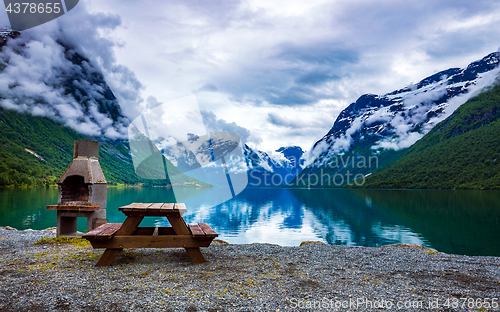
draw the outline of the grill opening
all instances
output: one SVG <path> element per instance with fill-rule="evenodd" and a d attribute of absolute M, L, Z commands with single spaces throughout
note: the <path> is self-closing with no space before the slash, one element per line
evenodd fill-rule
<path fill-rule="evenodd" d="M 90 194 L 89 185 L 84 182 L 84 177 L 82 176 L 75 175 L 67 177 L 61 186 L 61 201 L 63 205 L 89 205 L 89 200 Z"/>

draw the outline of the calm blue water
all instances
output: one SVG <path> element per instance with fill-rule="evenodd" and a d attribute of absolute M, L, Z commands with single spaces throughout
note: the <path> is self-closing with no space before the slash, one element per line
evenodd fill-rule
<path fill-rule="evenodd" d="M 448 253 L 475 255 L 500 255 L 500 192 L 494 191 L 401 190 L 291 189 L 247 189 L 230 201 L 212 207 L 209 203 L 215 199 L 209 189 L 184 189 L 190 200 L 186 202 L 188 210 L 184 217 L 187 223 L 206 222 L 220 234 L 219 238 L 232 243 L 271 243 L 287 246 L 295 246 L 306 240 L 319 240 L 327 243 L 355 246 L 378 246 L 400 242 L 421 244 Z M 57 188 L 34 188 L 30 189 L 0 189 L 0 225 L 9 225 L 19 229 L 42 229 L 56 225 L 56 211 L 45 211 L 45 205 L 57 203 Z M 109 222 L 121 222 L 126 218 L 117 208 L 133 202 L 171 202 L 175 199 L 169 188 L 109 188 L 107 216 Z M 149 217 L 143 221 L 142 226 L 168 226 L 167 219 Z M 79 231 L 86 231 L 85 219 L 79 218 Z"/>

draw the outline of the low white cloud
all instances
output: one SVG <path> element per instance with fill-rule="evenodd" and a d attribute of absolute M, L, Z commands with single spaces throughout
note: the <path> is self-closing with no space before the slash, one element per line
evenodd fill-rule
<path fill-rule="evenodd" d="M 401 149 L 409 147 L 422 138 L 424 134 L 417 132 L 402 132 L 395 137 L 391 137 L 386 140 L 380 141 L 372 148 L 376 150 L 381 149 L 393 150 L 397 151 Z"/>
<path fill-rule="evenodd" d="M 377 110 L 377 111 L 366 119 L 365 122 L 366 125 L 370 125 L 376 122 L 385 122 L 390 121 L 393 117 L 389 110 L 385 108 L 384 108 Z"/>
<path fill-rule="evenodd" d="M 0 72 L 0 92 L 3 99 L 0 104 L 4 108 L 51 118 L 85 135 L 98 136 L 103 135 L 112 139 L 125 138 L 127 121 L 121 114 L 120 103 L 126 108 L 141 102 L 138 92 L 141 86 L 132 73 L 122 66 L 116 64 L 112 48 L 115 43 L 101 36 L 101 30 L 112 29 L 120 24 L 120 19 L 116 16 L 97 14 L 89 14 L 85 9 L 85 5 L 80 5 L 70 12 L 71 18 L 65 16 L 54 21 L 22 32 L 20 36 L 14 39 L 10 39 L 0 52 L 0 63 L 3 68 Z M 113 78 L 103 81 L 103 72 Z M 114 93 L 118 100 L 113 100 L 110 92 Z M 111 88 L 107 89 L 106 81 Z"/>

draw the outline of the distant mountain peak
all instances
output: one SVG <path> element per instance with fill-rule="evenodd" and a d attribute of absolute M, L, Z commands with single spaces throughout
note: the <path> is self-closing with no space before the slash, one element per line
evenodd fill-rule
<path fill-rule="evenodd" d="M 294 177 L 302 171 L 304 160 L 302 157 L 305 152 L 298 146 L 290 146 L 282 147 L 271 153 L 268 153 L 251 148 L 245 144 L 244 147 L 244 154 L 247 161 L 249 180 L 248 186 L 268 186 L 275 187 L 288 184 Z"/>

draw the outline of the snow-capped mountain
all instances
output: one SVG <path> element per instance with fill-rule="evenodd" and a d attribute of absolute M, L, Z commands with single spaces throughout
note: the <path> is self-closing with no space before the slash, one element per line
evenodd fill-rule
<path fill-rule="evenodd" d="M 250 186 L 279 186 L 288 184 L 297 175 L 302 171 L 305 161 L 302 157 L 304 152 L 300 147 L 296 146 L 281 147 L 270 155 L 265 152 L 253 149 L 246 145 L 244 145 L 244 154 L 247 161 L 248 173 L 249 177 L 248 184 Z"/>
<path fill-rule="evenodd" d="M 188 136 L 188 140 L 174 144 L 166 144 L 162 141 L 176 141 L 172 138 L 164 139 L 161 141 L 154 141 L 155 145 L 163 147 L 161 150 L 163 155 L 175 166 L 182 172 L 193 170 L 211 164 L 213 160 L 227 157 L 232 151 L 238 147 L 239 139 L 230 133 L 211 133 L 213 137 L 208 137 L 208 135 L 200 136 L 189 133 Z"/>
<path fill-rule="evenodd" d="M 278 160 L 279 160 L 283 163 L 284 162 L 288 163 L 288 167 L 289 167 L 294 171 L 298 170 L 301 171 L 305 163 L 305 159 L 303 158 L 304 152 L 301 147 L 297 146 L 288 146 L 286 147 L 282 147 L 278 149 L 273 153 L 273 157 Z"/>
<path fill-rule="evenodd" d="M 463 103 L 486 87 L 492 84 L 499 75 L 500 52 L 494 52 L 462 69 L 458 68 L 451 68 L 437 73 L 422 80 L 418 83 L 383 95 L 364 94 L 340 113 L 331 129 L 323 138 L 316 142 L 306 157 L 306 168 L 300 176 L 307 177 L 314 173 L 327 172 L 331 175 L 320 178 L 318 183 L 325 187 L 325 179 L 330 179 L 332 174 L 342 174 L 343 179 L 338 178 L 336 184 L 342 180 L 344 185 L 348 181 L 344 179 L 346 171 L 350 169 L 350 174 L 359 174 L 358 178 L 370 173 L 390 163 L 397 158 L 399 153 L 413 144 L 431 130 L 435 125 L 449 116 Z M 371 164 L 368 157 L 372 155 L 377 156 Z M 349 183 L 353 182 L 353 176 Z"/>
<path fill-rule="evenodd" d="M 295 176 L 301 172 L 305 161 L 302 157 L 304 153 L 300 147 L 296 146 L 283 147 L 269 154 L 263 151 L 255 150 L 244 144 L 242 153 L 239 152 L 239 137 L 231 133 L 223 132 L 219 133 L 211 132 L 210 137 L 188 134 L 188 141 L 178 142 L 171 137 L 154 140 L 152 142 L 166 159 L 174 166 L 175 170 L 218 187 L 228 182 L 226 176 L 218 173 L 232 174 L 236 177 L 242 174 L 248 175 L 248 186 L 280 186 L 288 184 Z M 149 150 L 141 145 L 150 144 L 145 141 L 141 143 L 140 136 L 131 140 L 131 147 L 137 147 L 141 150 Z M 150 163 L 153 167 L 145 172 L 143 177 L 154 176 L 156 164 Z M 136 153 L 138 158 L 147 159 L 148 155 L 142 157 Z"/>

